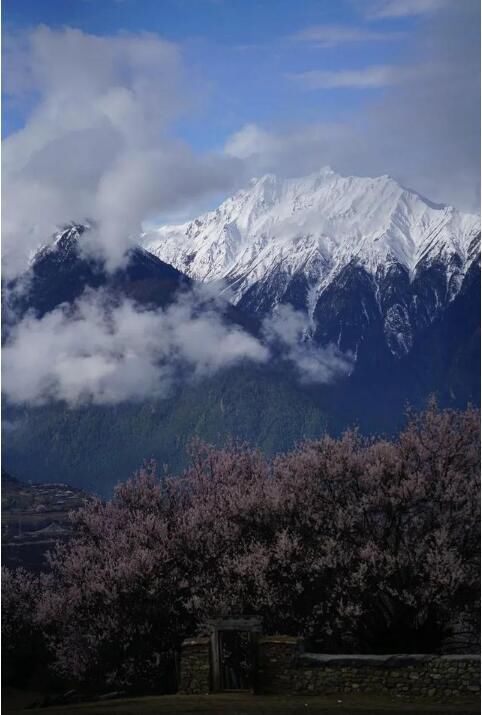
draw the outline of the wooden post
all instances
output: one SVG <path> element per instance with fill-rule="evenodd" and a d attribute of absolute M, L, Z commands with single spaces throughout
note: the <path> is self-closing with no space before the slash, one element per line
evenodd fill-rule
<path fill-rule="evenodd" d="M 219 639 L 218 629 L 214 627 L 211 634 L 211 682 L 212 692 L 221 692 L 221 677 L 220 662 Z"/>

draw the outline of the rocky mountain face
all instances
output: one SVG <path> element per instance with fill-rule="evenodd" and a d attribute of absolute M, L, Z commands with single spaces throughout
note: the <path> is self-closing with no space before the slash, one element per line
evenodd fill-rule
<path fill-rule="evenodd" d="M 310 319 L 309 338 L 320 344 L 335 343 L 342 349 L 366 357 L 368 353 L 387 351 L 399 359 L 410 352 L 417 338 L 458 295 L 468 271 L 480 254 L 480 217 L 461 213 L 452 207 L 434 204 L 386 176 L 376 178 L 342 177 L 326 167 L 315 174 L 301 179 L 282 179 L 269 175 L 253 181 L 247 189 L 226 200 L 219 208 L 187 224 L 163 227 L 144 236 L 144 246 L 152 253 L 195 279 L 210 282 L 219 281 L 234 303 L 256 316 L 266 315 L 282 303 L 289 303 L 295 308 L 306 312 Z"/>

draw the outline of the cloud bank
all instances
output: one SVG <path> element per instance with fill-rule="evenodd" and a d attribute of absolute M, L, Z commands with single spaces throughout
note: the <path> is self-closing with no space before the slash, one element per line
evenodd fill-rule
<path fill-rule="evenodd" d="M 71 28 L 56 30 L 41 26 L 26 34 L 14 35 L 6 40 L 4 48 L 6 71 L 4 89 L 11 102 L 33 102 L 34 107 L 24 128 L 7 138 L 3 145 L 3 243 L 4 273 L 15 275 L 24 269 L 29 254 L 46 241 L 58 226 L 72 221 L 81 222 L 90 216 L 97 222 L 96 249 L 106 259 L 108 268 L 118 265 L 128 247 L 140 234 L 142 221 L 155 212 L 170 209 L 231 186 L 239 172 L 237 160 L 223 155 L 197 155 L 185 144 L 173 138 L 169 132 L 170 123 L 190 108 L 180 51 L 176 45 L 149 34 L 132 36 L 98 37 Z"/>
<path fill-rule="evenodd" d="M 226 323 L 218 305 L 212 303 L 210 295 L 193 291 L 181 293 L 173 304 L 164 310 L 147 310 L 126 299 L 118 305 L 111 305 L 103 291 L 88 291 L 72 306 L 62 305 L 39 319 L 29 315 L 11 330 L 2 352 L 3 393 L 11 403 L 40 405 L 53 401 L 62 401 L 74 407 L 86 403 L 109 404 L 154 398 L 165 398 L 180 381 L 201 379 L 245 361 L 264 365 L 273 359 L 272 345 L 276 340 L 282 344 L 282 357 L 294 365 L 302 382 L 327 383 L 350 372 L 351 362 L 330 346 L 322 349 L 298 343 L 302 317 L 286 308 L 266 324 L 265 340 L 261 341 L 235 325 Z"/>
<path fill-rule="evenodd" d="M 13 329 L 3 350 L 3 391 L 12 402 L 42 404 L 51 400 L 61 400 L 73 405 L 89 402 L 104 404 L 154 397 L 165 397 L 173 386 L 177 371 L 185 371 L 189 376 L 205 377 L 245 359 L 264 363 L 268 358 L 268 350 L 254 338 L 238 328 L 226 325 L 219 314 L 208 309 L 199 313 L 195 294 L 181 295 L 176 302 L 165 310 L 146 310 L 127 299 L 117 306 L 110 306 L 102 292 L 88 292 L 73 306 L 62 305 L 39 319 L 29 316 Z"/>

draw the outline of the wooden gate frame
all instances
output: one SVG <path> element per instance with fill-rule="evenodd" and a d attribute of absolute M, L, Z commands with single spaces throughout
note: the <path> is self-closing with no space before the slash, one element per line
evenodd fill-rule
<path fill-rule="evenodd" d="M 252 633 L 253 657 L 253 667 L 256 668 L 256 641 L 259 634 L 262 633 L 262 617 L 247 617 L 223 619 L 216 619 L 210 620 L 206 623 L 210 636 L 211 686 L 212 692 L 222 692 L 222 687 L 220 667 L 219 636 L 219 631 L 246 631 Z M 254 691 L 255 685 L 253 681 L 251 690 Z"/>

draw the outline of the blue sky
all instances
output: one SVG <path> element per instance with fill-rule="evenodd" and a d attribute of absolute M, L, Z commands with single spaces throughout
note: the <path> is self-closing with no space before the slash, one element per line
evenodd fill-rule
<path fill-rule="evenodd" d="M 252 122 L 271 127 L 313 121 L 336 121 L 345 118 L 384 91 L 384 87 L 365 89 L 337 88 L 320 91 L 307 91 L 291 78 L 292 74 L 321 70 L 329 71 L 397 64 L 420 20 L 418 16 L 366 18 L 368 4 L 351 0 L 158 0 L 3 0 L 3 33 L 7 36 L 13 32 L 43 24 L 56 28 L 70 26 L 98 35 L 145 32 L 156 33 L 181 45 L 186 64 L 194 85 L 199 80 L 203 85 L 192 118 L 183 118 L 178 124 L 178 133 L 198 149 L 214 148 L 241 125 Z M 320 47 L 314 43 L 293 39 L 296 34 L 319 25 L 356 28 L 381 35 L 375 41 L 361 40 Z M 21 109 L 7 99 L 4 104 L 3 128 L 4 136 L 22 125 L 28 113 L 29 105 Z"/>

